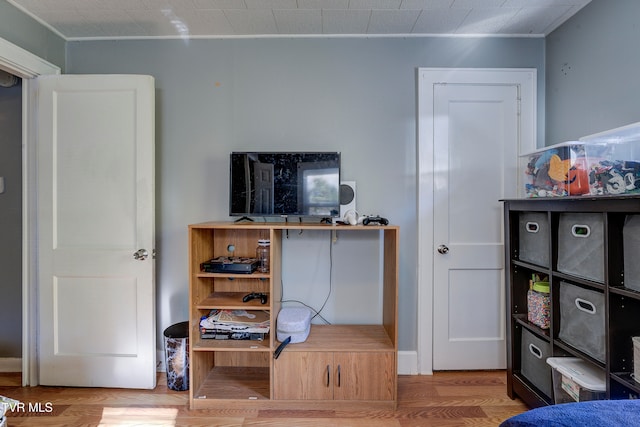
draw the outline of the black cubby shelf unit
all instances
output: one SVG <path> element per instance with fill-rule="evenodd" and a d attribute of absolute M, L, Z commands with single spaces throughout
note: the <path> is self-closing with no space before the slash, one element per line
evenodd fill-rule
<path fill-rule="evenodd" d="M 640 275 L 635 270 L 640 271 L 640 244 L 633 243 L 636 237 L 640 242 L 640 228 L 629 228 L 629 222 L 635 217 L 640 225 L 640 195 L 622 196 L 513 199 L 504 200 L 506 301 L 507 307 L 507 393 L 512 398 L 519 397 L 532 408 L 554 403 L 553 390 L 546 387 L 551 370 L 542 358 L 531 366 L 526 353 L 528 347 L 547 347 L 550 357 L 578 357 L 605 373 L 607 399 L 640 399 L 640 382 L 635 380 L 635 360 L 637 360 L 640 380 L 640 342 L 635 352 L 633 337 L 640 337 L 640 291 L 640 286 L 631 284 L 640 282 Z M 591 332 L 567 333 L 566 329 L 570 323 L 567 299 L 561 300 L 561 294 L 567 295 L 568 289 L 597 297 L 598 326 Z M 550 324 L 547 330 L 528 321 L 527 293 L 532 275 L 548 277 L 550 292 Z M 566 224 L 568 219 L 580 224 L 585 224 L 591 241 L 583 240 L 575 232 L 575 225 L 569 230 L 578 238 L 575 242 L 567 237 Z M 595 343 L 600 351 L 594 352 L 588 348 Z M 538 235 L 529 234 L 533 228 Z"/>

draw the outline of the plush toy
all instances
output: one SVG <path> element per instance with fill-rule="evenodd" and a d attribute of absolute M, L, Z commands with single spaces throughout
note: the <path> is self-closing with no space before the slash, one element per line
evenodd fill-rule
<path fill-rule="evenodd" d="M 555 181 L 560 182 L 566 182 L 571 165 L 571 159 L 562 160 L 558 155 L 555 154 L 551 156 L 549 163 L 549 177 Z"/>

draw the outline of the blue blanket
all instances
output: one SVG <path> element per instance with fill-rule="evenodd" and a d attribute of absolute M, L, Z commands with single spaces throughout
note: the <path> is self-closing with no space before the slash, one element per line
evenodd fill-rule
<path fill-rule="evenodd" d="M 534 409 L 510 418 L 501 423 L 499 427 L 615 427 L 640 426 L 640 400 L 598 400 L 575 403 L 558 404 Z"/>

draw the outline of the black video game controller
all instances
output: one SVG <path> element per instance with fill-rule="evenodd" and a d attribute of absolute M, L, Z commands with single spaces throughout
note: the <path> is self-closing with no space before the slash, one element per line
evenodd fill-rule
<path fill-rule="evenodd" d="M 389 224 L 389 222 L 386 218 L 378 216 L 370 216 L 363 219 L 363 225 L 366 226 L 370 224 L 375 223 L 385 226 Z"/>
<path fill-rule="evenodd" d="M 259 298 L 261 302 L 261 304 L 266 304 L 268 299 L 268 298 L 267 294 L 263 293 L 259 293 L 253 292 L 248 294 L 243 297 L 243 302 L 248 302 L 254 299 L 258 299 Z"/>

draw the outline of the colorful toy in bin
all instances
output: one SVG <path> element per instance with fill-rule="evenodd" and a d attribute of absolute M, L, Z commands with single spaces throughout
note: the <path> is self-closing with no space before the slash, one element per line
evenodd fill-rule
<path fill-rule="evenodd" d="M 550 310 L 551 306 L 550 289 L 548 280 L 545 276 L 542 280 L 538 275 L 534 274 L 529 283 L 530 288 L 527 294 L 528 321 L 543 329 L 549 329 L 550 325 L 550 320 L 551 314 Z"/>
<path fill-rule="evenodd" d="M 584 143 L 568 142 L 546 148 L 527 155 L 524 170 L 526 182 L 525 189 L 527 197 L 549 197 L 590 194 L 589 177 L 589 167 Z"/>
<path fill-rule="evenodd" d="M 619 137 L 606 134 L 584 137 L 577 141 L 570 141 L 545 147 L 521 156 L 520 168 L 523 173 L 525 197 L 556 197 L 590 195 L 594 196 L 605 195 L 624 195 L 640 193 L 640 122 L 625 132 L 630 135 Z"/>
<path fill-rule="evenodd" d="M 604 161 L 591 169 L 589 178 L 591 185 L 591 193 L 595 195 L 616 195 L 628 193 L 636 193 L 640 192 L 640 187 L 637 183 L 640 179 L 640 162 L 636 161 Z"/>

